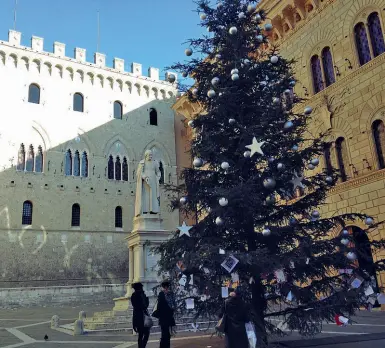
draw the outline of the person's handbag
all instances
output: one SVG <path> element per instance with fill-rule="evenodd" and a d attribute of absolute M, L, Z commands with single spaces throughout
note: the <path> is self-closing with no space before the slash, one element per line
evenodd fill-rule
<path fill-rule="evenodd" d="M 151 328 L 153 325 L 153 321 L 151 317 L 150 315 L 149 317 L 149 315 L 145 313 L 144 316 L 144 327 L 147 328 Z"/>
<path fill-rule="evenodd" d="M 159 319 L 160 315 L 159 316 L 158 304 L 158 300 L 157 300 L 153 309 L 152 316 L 153 317 Z"/>
<path fill-rule="evenodd" d="M 224 313 L 221 318 L 218 322 L 215 328 L 218 333 L 225 333 L 226 323 L 227 319 L 226 308 L 226 303 L 225 305 L 225 309 Z"/>

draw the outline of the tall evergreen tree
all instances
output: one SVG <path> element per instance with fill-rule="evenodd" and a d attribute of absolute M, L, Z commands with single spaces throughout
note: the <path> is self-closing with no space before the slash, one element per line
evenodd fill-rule
<path fill-rule="evenodd" d="M 192 167 L 183 170 L 183 186 L 168 188 L 176 193 L 172 207 L 196 218 L 196 223 L 189 229 L 179 228 L 171 239 L 156 249 L 160 254 L 160 271 L 167 272 L 179 289 L 180 299 L 194 298 L 196 316 L 205 316 L 216 312 L 224 305 L 220 290 L 226 280 L 239 281 L 261 341 L 266 341 L 267 334 L 281 331 L 276 326 L 282 320 L 290 330 L 297 330 L 304 335 L 315 334 L 323 320 L 334 321 L 336 316 L 350 317 L 359 306 L 370 300 L 365 294 L 370 280 L 368 273 L 358 267 L 357 257 L 365 257 L 354 245 L 352 237 L 345 228 L 346 223 L 358 219 L 365 222 L 369 229 L 376 227 L 372 218 L 362 214 L 329 215 L 320 213 L 328 192 L 339 180 L 338 172 L 327 172 L 321 169 L 319 157 L 323 152 L 323 134 L 314 136 L 308 131 L 312 111 L 293 91 L 296 81 L 292 70 L 293 63 L 280 56 L 277 50 L 268 46 L 268 36 L 272 29 L 272 24 L 264 24 L 267 15 L 262 11 L 257 11 L 255 2 L 247 0 L 223 0 L 213 8 L 207 0 L 199 0 L 197 4 L 202 26 L 207 28 L 209 33 L 202 38 L 190 40 L 185 55 L 193 57 L 188 61 L 171 66 L 185 77 L 191 76 L 196 84 L 185 92 L 191 103 L 199 103 L 203 109 L 201 114 L 189 123 L 195 135 L 191 143 Z M 371 249 L 382 248 L 385 244 L 383 240 L 371 242 Z M 382 260 L 373 264 L 373 272 L 385 269 Z M 351 270 L 349 275 L 341 273 L 342 268 Z M 360 286 L 351 280 L 357 279 L 363 282 Z"/>

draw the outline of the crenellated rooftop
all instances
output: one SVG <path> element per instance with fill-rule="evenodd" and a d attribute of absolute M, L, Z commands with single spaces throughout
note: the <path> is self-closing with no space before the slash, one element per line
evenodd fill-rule
<path fill-rule="evenodd" d="M 66 56 L 66 44 L 59 42 L 54 42 L 53 47 L 53 52 L 44 51 L 44 39 L 36 36 L 32 36 L 31 41 L 31 47 L 21 46 L 21 32 L 13 30 L 9 30 L 8 41 L 0 40 L 0 60 L 5 59 L 5 55 L 7 54 L 17 60 L 28 58 L 24 52 L 28 52 L 65 61 L 66 69 L 77 71 L 79 66 L 70 67 L 67 63 L 74 63 L 74 65 L 82 65 L 102 70 L 106 72 L 132 77 L 136 79 L 142 80 L 143 87 L 146 88 L 146 82 L 150 82 L 174 89 L 176 88 L 176 83 L 171 83 L 160 79 L 159 68 L 149 67 L 147 76 L 143 76 L 142 64 L 133 62 L 131 65 L 131 71 L 125 71 L 125 63 L 124 59 L 118 58 L 113 58 L 113 68 L 106 66 L 106 55 L 98 52 L 94 52 L 94 62 L 86 62 L 86 49 L 75 47 L 73 57 Z M 1 46 L 5 47 L 16 48 L 16 52 L 4 52 Z M 177 81 L 177 74 L 173 72 L 166 72 L 166 81 L 170 75 L 175 75 L 175 81 Z M 39 65 L 48 65 L 52 63 L 40 59 Z M 36 56 L 30 57 L 30 61 L 36 61 Z M 100 76 L 105 75 L 101 71 Z M 88 71 L 84 73 L 90 74 Z M 110 77 L 105 78 L 110 80 Z"/>

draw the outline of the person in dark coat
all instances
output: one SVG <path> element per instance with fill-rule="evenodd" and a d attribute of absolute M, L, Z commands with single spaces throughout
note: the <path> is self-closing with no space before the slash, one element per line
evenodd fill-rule
<path fill-rule="evenodd" d="M 134 283 L 131 287 L 135 290 L 131 297 L 131 303 L 133 307 L 133 328 L 136 333 L 138 333 L 138 348 L 145 348 L 147 344 L 149 338 L 150 332 L 150 328 L 144 327 L 144 314 L 149 315 L 148 313 L 149 299 L 145 294 L 143 290 L 143 285 L 140 283 Z"/>
<path fill-rule="evenodd" d="M 225 334 L 226 348 L 249 348 L 249 343 L 245 325 L 250 320 L 246 306 L 243 300 L 242 301 L 240 290 L 234 292 L 231 292 L 229 298 L 225 302 L 225 304 L 221 317 L 225 312 L 226 316 Z"/>
<path fill-rule="evenodd" d="M 175 296 L 170 289 L 170 282 L 164 281 L 161 285 L 162 290 L 158 296 L 158 304 L 157 309 L 160 328 L 161 326 L 161 331 L 160 348 L 170 348 L 171 333 L 173 328 L 175 325 L 174 312 L 176 308 Z"/>

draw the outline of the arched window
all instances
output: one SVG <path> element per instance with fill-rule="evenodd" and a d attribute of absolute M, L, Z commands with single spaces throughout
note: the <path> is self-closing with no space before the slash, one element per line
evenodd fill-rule
<path fill-rule="evenodd" d="M 108 165 L 108 179 L 114 179 L 114 163 L 113 156 L 111 155 L 109 156 Z"/>
<path fill-rule="evenodd" d="M 161 174 L 159 181 L 159 184 L 164 184 L 164 171 L 163 164 L 160 160 L 159 165 L 159 170 Z"/>
<path fill-rule="evenodd" d="M 357 51 L 359 58 L 360 65 L 362 65 L 370 61 L 371 60 L 371 56 L 368 38 L 367 36 L 366 29 L 364 23 L 361 22 L 356 25 L 354 29 Z"/>
<path fill-rule="evenodd" d="M 72 211 L 71 226 L 74 227 L 79 227 L 80 225 L 80 205 L 76 203 L 72 205 Z"/>
<path fill-rule="evenodd" d="M 334 83 L 335 81 L 334 66 L 331 52 L 330 47 L 325 47 L 322 51 L 322 60 L 325 78 L 325 82 L 326 86 L 327 87 Z"/>
<path fill-rule="evenodd" d="M 82 154 L 81 169 L 81 176 L 84 177 L 88 177 L 88 159 L 87 152 L 84 151 Z"/>
<path fill-rule="evenodd" d="M 25 149 L 24 144 L 21 144 L 18 153 L 18 159 L 16 169 L 20 171 L 24 171 L 25 167 Z"/>
<path fill-rule="evenodd" d="M 372 47 L 374 56 L 375 57 L 385 52 L 385 45 L 384 40 L 383 33 L 379 16 L 377 12 L 374 12 L 368 16 L 368 26 L 370 37 Z"/>
<path fill-rule="evenodd" d="M 114 104 L 114 118 L 116 119 L 120 119 L 121 121 L 123 113 L 123 109 L 122 105 L 120 101 L 115 101 Z"/>
<path fill-rule="evenodd" d="M 347 157 L 347 150 L 345 138 L 341 137 L 336 140 L 335 144 L 337 159 L 340 175 L 342 183 L 343 181 L 344 183 L 347 179 L 346 166 L 348 164 Z"/>
<path fill-rule="evenodd" d="M 115 166 L 115 180 L 121 180 L 121 174 L 122 168 L 120 160 L 120 157 L 118 156 L 116 157 Z"/>
<path fill-rule="evenodd" d="M 128 181 L 128 164 L 127 159 L 125 156 L 123 159 L 122 171 L 123 177 L 123 181 Z"/>
<path fill-rule="evenodd" d="M 333 168 L 331 158 L 331 148 L 332 144 L 330 143 L 325 143 L 324 146 L 323 155 L 324 153 L 325 169 L 327 174 L 330 175 L 332 174 Z"/>
<path fill-rule="evenodd" d="M 38 149 L 35 160 L 35 172 L 43 172 L 43 154 L 42 147 L 40 146 L 38 146 Z"/>
<path fill-rule="evenodd" d="M 122 208 L 121 206 L 117 206 L 115 210 L 115 227 L 118 228 L 122 228 L 123 226 L 122 212 Z"/>
<path fill-rule="evenodd" d="M 385 161 L 384 157 L 385 151 L 385 130 L 384 123 L 380 120 L 376 120 L 372 125 L 372 131 L 375 147 L 379 169 L 381 169 L 385 168 Z"/>
<path fill-rule="evenodd" d="M 73 175 L 76 176 L 80 176 L 80 158 L 79 151 L 76 150 L 74 156 L 73 171 Z"/>
<path fill-rule="evenodd" d="M 324 86 L 322 78 L 322 74 L 321 63 L 318 55 L 314 55 L 311 59 L 311 66 L 313 82 L 314 93 L 318 93 L 324 89 Z"/>
<path fill-rule="evenodd" d="M 25 170 L 29 172 L 33 172 L 34 170 L 34 164 L 35 158 L 34 153 L 34 149 L 32 145 L 30 145 L 27 154 L 26 165 Z"/>
<path fill-rule="evenodd" d="M 152 108 L 151 107 L 149 115 L 150 119 L 150 125 L 152 125 L 157 126 L 158 124 L 158 117 L 156 109 Z"/>
<path fill-rule="evenodd" d="M 26 201 L 23 203 L 22 220 L 22 225 L 31 225 L 32 223 L 32 219 L 33 207 L 32 202 L 28 201 Z"/>
<path fill-rule="evenodd" d="M 28 98 L 28 102 L 31 103 L 39 104 L 40 102 L 40 88 L 36 83 L 35 85 L 34 83 L 29 85 Z"/>
<path fill-rule="evenodd" d="M 65 175 L 69 176 L 72 175 L 72 155 L 71 150 L 67 150 L 65 157 Z"/>
<path fill-rule="evenodd" d="M 84 99 L 83 95 L 79 93 L 75 93 L 73 99 L 73 111 L 83 112 L 84 110 Z"/>

